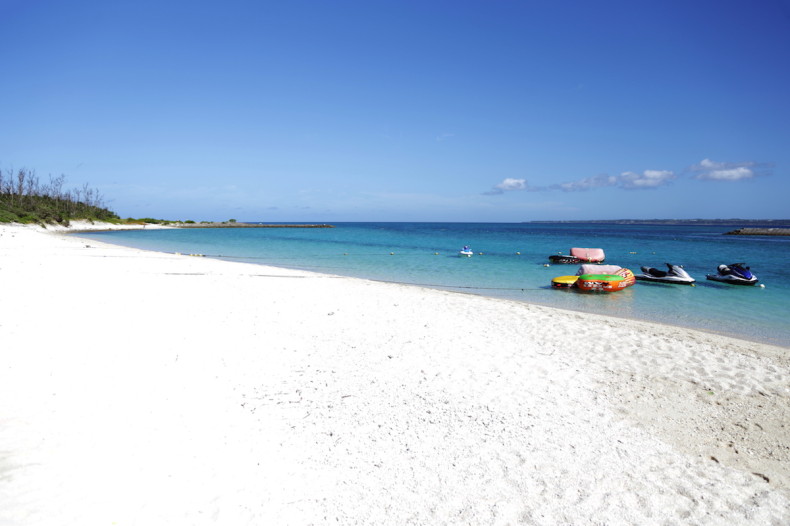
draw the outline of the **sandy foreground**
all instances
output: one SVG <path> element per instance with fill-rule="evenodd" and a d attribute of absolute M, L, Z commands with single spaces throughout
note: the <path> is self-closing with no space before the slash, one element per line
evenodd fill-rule
<path fill-rule="evenodd" d="M 226 525 L 395 524 L 399 525 L 612 524 L 790 524 L 790 350 L 685 329 L 570 312 L 497 299 L 195 257 L 148 252 L 102 244 L 35 227 L 0 226 L 0 525 Z"/>

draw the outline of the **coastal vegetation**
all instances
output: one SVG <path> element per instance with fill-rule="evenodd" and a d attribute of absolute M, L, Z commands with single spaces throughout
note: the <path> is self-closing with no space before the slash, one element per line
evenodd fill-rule
<path fill-rule="evenodd" d="M 151 218 L 120 218 L 116 213 L 105 206 L 103 197 L 100 192 L 86 184 L 80 187 L 71 189 L 66 188 L 66 179 L 64 175 L 54 178 L 50 176 L 47 182 L 43 183 L 33 170 L 21 169 L 16 171 L 10 170 L 0 171 L 0 223 L 39 224 L 43 226 L 54 224 L 69 226 L 71 221 L 80 220 L 103 222 L 115 224 L 146 224 L 177 225 L 183 222 Z M 186 223 L 195 223 L 189 219 Z"/>
<path fill-rule="evenodd" d="M 149 218 L 121 218 L 114 212 L 105 206 L 103 196 L 96 190 L 85 184 L 81 187 L 70 189 L 66 188 L 66 179 L 64 175 L 55 178 L 49 177 L 47 182 L 43 183 L 33 170 L 21 169 L 16 171 L 12 170 L 0 171 L 0 223 L 39 224 L 43 226 L 54 223 L 69 227 L 71 221 L 82 220 L 119 224 L 142 225 L 147 224 L 170 225 L 178 227 L 209 228 L 273 228 L 328 228 L 332 225 L 294 224 L 278 224 L 270 225 L 254 223 L 239 223 L 235 218 L 223 222 L 195 221 L 190 219 L 182 221 Z"/>
<path fill-rule="evenodd" d="M 68 226 L 71 220 L 83 220 L 113 222 L 122 222 L 118 215 L 104 206 L 103 198 L 99 192 L 86 184 L 81 187 L 70 189 L 65 188 L 65 176 L 50 177 L 47 183 L 42 183 L 33 170 L 21 169 L 15 172 L 11 170 L 0 171 L 0 222 L 38 223 L 43 225 L 56 223 Z"/>

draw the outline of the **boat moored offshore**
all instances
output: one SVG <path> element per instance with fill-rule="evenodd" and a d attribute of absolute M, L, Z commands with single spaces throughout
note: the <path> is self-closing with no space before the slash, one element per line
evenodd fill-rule
<path fill-rule="evenodd" d="M 751 272 L 750 268 L 743 263 L 734 263 L 729 265 L 720 264 L 717 269 L 718 273 L 705 276 L 709 280 L 738 285 L 756 285 L 759 279 Z"/>
<path fill-rule="evenodd" d="M 473 252 L 469 246 L 464 246 L 459 252 L 459 257 L 471 257 L 473 256 Z"/>
<path fill-rule="evenodd" d="M 574 247 L 570 249 L 570 255 L 555 255 L 549 256 L 549 260 L 554 263 L 567 264 L 590 263 L 602 263 L 605 259 L 605 254 L 602 248 L 586 248 Z"/>
<path fill-rule="evenodd" d="M 688 274 L 682 265 L 677 265 L 666 263 L 668 270 L 664 271 L 651 267 L 645 266 L 641 267 L 642 273 L 635 276 L 636 279 L 642 281 L 680 284 L 693 285 L 697 281 Z"/>

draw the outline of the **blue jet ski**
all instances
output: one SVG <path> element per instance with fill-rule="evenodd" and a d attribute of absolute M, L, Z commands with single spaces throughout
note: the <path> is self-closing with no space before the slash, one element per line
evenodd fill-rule
<path fill-rule="evenodd" d="M 743 263 L 734 263 L 729 265 L 718 265 L 718 274 L 710 274 L 705 277 L 709 280 L 737 285 L 754 285 L 758 283 L 758 278 L 751 272 L 750 268 Z"/>

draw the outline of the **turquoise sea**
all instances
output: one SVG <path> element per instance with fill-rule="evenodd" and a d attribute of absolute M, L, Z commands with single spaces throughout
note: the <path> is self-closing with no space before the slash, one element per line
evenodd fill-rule
<path fill-rule="evenodd" d="M 523 223 L 503 224 L 481 223 L 337 223 L 334 228 L 243 228 L 146 230 L 81 233 L 80 237 L 162 252 L 198 253 L 211 257 L 348 276 L 426 286 L 626 318 L 646 320 L 709 331 L 746 339 L 790 347 L 790 237 L 750 236 L 728 236 L 723 233 L 744 225 L 632 225 L 585 223 Z M 665 262 L 680 264 L 698 281 L 695 287 L 640 282 L 625 290 L 607 294 L 587 294 L 551 288 L 552 277 L 576 273 L 578 265 L 548 265 L 548 255 L 567 252 L 572 247 L 604 248 L 607 264 L 621 265 L 639 274 L 641 265 L 665 269 Z M 714 274 L 719 263 L 747 262 L 765 288 L 728 285 L 705 280 L 705 274 Z M 458 249 L 469 244 L 476 254 L 471 258 L 458 258 Z"/>

